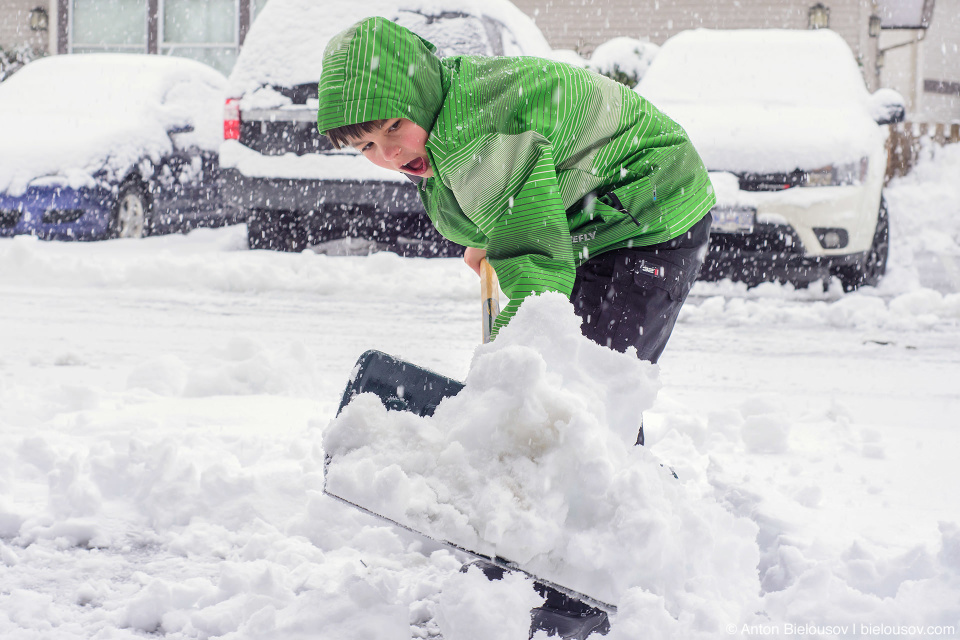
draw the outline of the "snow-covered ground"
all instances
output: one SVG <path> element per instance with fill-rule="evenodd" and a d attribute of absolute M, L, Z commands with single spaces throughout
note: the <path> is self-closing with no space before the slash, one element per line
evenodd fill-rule
<path fill-rule="evenodd" d="M 443 634 L 447 640 L 526 638 L 527 611 L 536 601 L 529 582 L 517 577 L 493 584 L 474 572 L 459 573 L 462 559 L 379 523 L 323 495 L 324 435 L 343 437 L 342 424 L 330 425 L 354 360 L 373 347 L 494 391 L 505 412 L 535 391 L 545 409 L 560 407 L 573 417 L 538 444 L 560 451 L 580 427 L 601 438 L 605 423 L 585 419 L 581 404 L 597 400 L 619 425 L 626 419 L 620 398 L 571 375 L 570 363 L 599 367 L 574 334 L 561 299 L 538 300 L 494 344 L 481 349 L 477 277 L 457 260 L 402 259 L 389 253 L 357 258 L 246 251 L 242 226 L 167 237 L 90 243 L 45 243 L 22 237 L 0 242 L 0 636 L 14 640 L 44 638 L 402 639 Z M 960 637 L 960 464 L 960 145 L 943 149 L 888 189 L 893 244 L 889 274 L 878 289 L 843 295 L 838 283 L 796 291 L 789 287 L 697 283 L 659 367 L 605 359 L 601 373 L 611 378 L 610 361 L 651 392 L 631 395 L 644 411 L 647 447 L 640 451 L 609 444 L 609 465 L 596 458 L 595 440 L 584 441 L 552 499 L 570 500 L 581 483 L 599 517 L 623 504 L 607 531 L 591 532 L 616 543 L 627 572 L 606 586 L 619 607 L 609 638 Z M 583 538 L 577 562 L 615 568 L 617 559 Z M 533 448 L 538 413 L 518 413 Z M 468 436 L 480 434 L 461 414 L 447 420 Z M 680 481 L 655 472 L 654 456 L 675 468 Z M 552 342 L 571 348 L 570 361 L 549 350 Z"/>

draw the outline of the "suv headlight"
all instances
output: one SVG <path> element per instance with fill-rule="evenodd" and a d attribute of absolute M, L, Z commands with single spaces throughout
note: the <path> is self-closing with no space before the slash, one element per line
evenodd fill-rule
<path fill-rule="evenodd" d="M 830 165 L 805 172 L 800 186 L 811 187 L 840 186 L 862 184 L 866 179 L 870 162 L 866 156 L 857 161 L 838 165 Z"/>

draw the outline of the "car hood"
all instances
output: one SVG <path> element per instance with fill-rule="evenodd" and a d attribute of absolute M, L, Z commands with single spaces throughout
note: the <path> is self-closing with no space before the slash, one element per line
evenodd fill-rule
<path fill-rule="evenodd" d="M 863 109 L 836 106 L 821 107 L 763 104 L 735 104 L 713 105 L 672 103 L 668 101 L 654 102 L 659 108 L 684 127 L 708 168 L 715 171 L 748 172 L 774 172 L 815 169 L 826 165 L 856 161 L 865 156 L 872 157 L 884 143 L 883 132 Z"/>

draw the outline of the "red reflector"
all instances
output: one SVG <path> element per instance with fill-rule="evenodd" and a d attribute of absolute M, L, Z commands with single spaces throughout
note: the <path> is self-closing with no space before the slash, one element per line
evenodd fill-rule
<path fill-rule="evenodd" d="M 223 138 L 226 140 L 240 140 L 240 127 L 241 121 L 240 114 L 239 99 L 235 98 L 228 98 L 225 103 L 224 109 L 223 132 Z"/>

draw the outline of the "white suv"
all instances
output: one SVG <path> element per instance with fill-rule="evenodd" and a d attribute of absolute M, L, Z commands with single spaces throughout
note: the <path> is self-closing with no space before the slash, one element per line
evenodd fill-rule
<path fill-rule="evenodd" d="M 891 89 L 869 94 L 854 56 L 845 41 L 833 31 L 752 30 L 696 30 L 679 33 L 664 44 L 636 90 L 684 127 L 709 169 L 717 197 L 709 253 L 700 277 L 709 280 L 728 278 L 753 284 L 765 281 L 786 281 L 801 286 L 836 275 L 848 292 L 866 284 L 875 286 L 886 270 L 889 231 L 887 213 L 882 194 L 887 161 L 885 125 L 904 119 L 903 99 Z"/>

